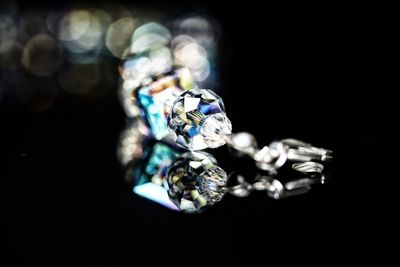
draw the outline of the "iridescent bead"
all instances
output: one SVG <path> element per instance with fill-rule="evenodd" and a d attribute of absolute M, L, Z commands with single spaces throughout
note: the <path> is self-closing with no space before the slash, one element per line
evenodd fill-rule
<path fill-rule="evenodd" d="M 192 86 L 191 74 L 186 68 L 178 68 L 166 74 L 157 77 L 150 80 L 135 91 L 137 100 L 139 103 L 144 118 L 151 131 L 152 136 L 157 140 L 161 140 L 167 137 L 170 133 L 167 122 L 174 102 L 179 96 L 183 92 Z"/>
<path fill-rule="evenodd" d="M 180 95 L 173 105 L 169 120 L 168 127 L 173 131 L 175 142 L 181 146 L 194 151 L 209 148 L 215 148 L 226 144 L 225 136 L 231 134 L 232 127 L 230 121 L 227 117 L 222 99 L 211 90 L 203 89 L 190 89 Z"/>
<path fill-rule="evenodd" d="M 226 192 L 227 176 L 226 172 L 221 168 L 216 165 L 216 161 L 214 157 L 207 153 L 189 152 L 179 157 L 170 168 L 167 176 L 168 188 L 168 193 L 171 200 L 181 211 L 188 212 L 198 212 L 203 210 L 207 207 L 220 201 Z"/>

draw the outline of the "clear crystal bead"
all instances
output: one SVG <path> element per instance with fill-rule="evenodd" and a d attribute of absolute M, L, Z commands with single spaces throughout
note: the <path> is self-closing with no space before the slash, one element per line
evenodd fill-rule
<path fill-rule="evenodd" d="M 169 170 L 167 175 L 168 187 L 168 193 L 171 200 L 181 211 L 188 212 L 198 212 L 203 210 L 208 206 L 212 205 L 221 200 L 226 191 L 227 175 L 223 169 L 215 165 L 216 161 L 214 157 L 206 153 L 190 152 L 184 154 L 176 160 Z"/>
<path fill-rule="evenodd" d="M 203 137 L 205 143 L 208 147 L 212 148 L 216 148 L 221 146 L 225 144 L 226 140 L 225 140 L 224 136 L 231 134 L 232 127 L 230 121 L 225 114 L 219 113 L 213 114 L 208 116 L 204 121 L 203 125 L 200 130 L 200 133 Z"/>
<path fill-rule="evenodd" d="M 182 94 L 176 101 L 173 106 L 168 125 L 171 130 L 175 133 L 175 141 L 180 145 L 191 150 L 199 150 L 207 148 L 215 148 L 223 145 L 226 143 L 224 136 L 231 134 L 232 127 L 230 122 L 225 113 L 225 109 L 222 99 L 212 91 L 205 89 L 190 89 Z"/>

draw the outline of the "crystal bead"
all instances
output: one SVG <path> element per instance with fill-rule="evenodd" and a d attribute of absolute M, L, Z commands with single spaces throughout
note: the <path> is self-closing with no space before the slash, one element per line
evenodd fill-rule
<path fill-rule="evenodd" d="M 199 150 L 207 148 L 215 148 L 225 144 L 225 136 L 231 134 L 232 127 L 230 121 L 227 117 L 222 99 L 212 91 L 205 89 L 190 89 L 182 94 L 176 101 L 173 106 L 171 114 L 169 118 L 169 127 L 174 133 L 176 143 L 191 150 Z"/>
<path fill-rule="evenodd" d="M 167 175 L 168 187 L 168 193 L 171 200 L 181 211 L 192 213 L 202 211 L 207 207 L 216 203 L 222 199 L 226 191 L 226 186 L 228 178 L 226 172 L 221 168 L 216 165 L 216 161 L 214 157 L 207 153 L 189 152 L 184 154 L 176 160 L 169 170 Z"/>

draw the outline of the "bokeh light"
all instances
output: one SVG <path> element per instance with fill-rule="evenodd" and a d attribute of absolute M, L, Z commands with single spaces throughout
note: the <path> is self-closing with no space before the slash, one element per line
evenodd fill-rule
<path fill-rule="evenodd" d="M 10 16 L 4 14 L 0 14 L 0 47 L 3 42 L 16 39 L 18 32 L 18 30 L 14 21 Z"/>
<path fill-rule="evenodd" d="M 111 24 L 107 31 L 106 36 L 105 42 L 108 49 L 114 56 L 121 59 L 126 49 L 129 45 L 134 29 L 135 23 L 132 17 L 126 17 L 117 20 Z"/>
<path fill-rule="evenodd" d="M 109 23 L 110 19 L 107 13 L 96 10 L 92 12 L 88 10 L 74 10 L 64 16 L 60 22 L 59 27 L 60 30 L 58 36 L 66 50 L 66 56 L 69 61 L 77 63 L 91 63 L 96 61 L 100 50 L 102 46 L 102 40 L 103 34 L 107 25 L 103 25 Z"/>
<path fill-rule="evenodd" d="M 194 15 L 184 18 L 176 20 L 174 30 L 174 35 L 186 35 L 190 36 L 203 46 L 207 48 L 210 48 L 216 44 L 218 38 L 219 32 L 219 25 L 209 17 L 208 18 Z"/>
<path fill-rule="evenodd" d="M 173 41 L 173 50 L 175 58 L 177 64 L 182 65 L 188 67 L 192 71 L 194 80 L 197 81 L 202 81 L 206 79 L 210 73 L 210 64 L 207 55 L 207 51 L 198 43 L 194 39 L 189 36 L 185 35 L 181 35 L 176 37 Z"/>
<path fill-rule="evenodd" d="M 126 127 L 122 132 L 119 139 L 119 143 L 118 148 L 117 155 L 121 163 L 125 165 L 135 163 L 135 161 L 139 159 L 143 154 L 143 148 L 142 143 L 145 136 L 149 134 L 148 129 L 141 120 L 133 120 L 128 123 Z"/>
<path fill-rule="evenodd" d="M 41 9 L 9 12 L 0 15 L 0 66 L 2 73 L 0 82 L 2 94 L 6 91 L 10 92 L 34 82 L 43 85 L 43 89 L 34 87 L 14 94 L 30 111 L 44 111 L 51 107 L 60 90 L 65 93 L 80 96 L 98 96 L 107 91 L 106 85 L 116 81 L 114 68 L 104 62 L 118 62 L 113 59 L 121 60 L 119 71 L 121 79 L 119 94 L 122 105 L 130 118 L 140 116 L 140 110 L 137 105 L 134 90 L 152 79 L 148 78 L 166 74 L 179 66 L 187 68 L 194 82 L 199 86 L 210 86 L 209 81 L 215 81 L 215 52 L 219 29 L 217 24 L 210 18 L 197 15 L 185 16 L 172 20 L 155 10 L 143 10 L 116 4 L 107 4 L 100 7 L 71 6 L 66 10 L 51 10 Z M 49 98 L 42 97 L 43 93 L 49 93 Z M 53 79 L 54 83 L 49 83 L 47 79 Z M 43 83 L 40 79 L 47 80 Z"/>
<path fill-rule="evenodd" d="M 28 42 L 24 48 L 23 52 L 22 61 L 24 67 L 33 74 L 40 76 L 47 76 L 52 74 L 56 72 L 60 67 L 63 60 L 62 50 L 56 39 L 49 35 L 44 33 L 42 33 L 32 37 Z"/>
<path fill-rule="evenodd" d="M 90 24 L 90 16 L 91 16 L 89 12 L 85 10 L 75 10 L 65 15 L 62 19 L 60 23 L 60 31 L 58 35 L 59 39 L 65 41 L 70 41 L 79 39 L 88 29 Z"/>
<path fill-rule="evenodd" d="M 138 28 L 134 33 L 132 37 L 131 52 L 134 53 L 142 53 L 149 50 L 162 46 L 168 45 L 171 39 L 171 35 L 170 31 L 159 23 L 152 22 L 143 25 Z"/>

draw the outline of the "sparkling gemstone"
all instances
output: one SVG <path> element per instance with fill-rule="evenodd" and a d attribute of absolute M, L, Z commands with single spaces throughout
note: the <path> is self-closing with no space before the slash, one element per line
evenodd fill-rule
<path fill-rule="evenodd" d="M 169 119 L 169 127 L 174 133 L 175 141 L 180 145 L 191 150 L 200 150 L 208 147 L 215 148 L 225 144 L 225 136 L 231 134 L 232 127 L 230 121 L 227 117 L 222 99 L 212 91 L 205 89 L 191 89 L 181 94 L 174 104 Z"/>
<path fill-rule="evenodd" d="M 216 165 L 216 161 L 214 157 L 207 153 L 189 152 L 179 157 L 170 168 L 168 172 L 168 193 L 171 200 L 181 211 L 188 212 L 198 212 L 203 210 L 207 207 L 216 203 L 222 199 L 226 191 L 225 187 L 228 179 L 225 171 Z"/>
<path fill-rule="evenodd" d="M 167 173 L 170 166 L 177 157 L 177 152 L 170 147 L 162 143 L 158 142 L 153 145 L 148 145 L 144 146 L 143 156 L 133 165 L 130 165 L 127 172 L 127 181 L 132 180 L 133 184 L 133 192 L 148 199 L 171 209 L 178 210 L 175 204 L 171 202 L 167 192 Z"/>
<path fill-rule="evenodd" d="M 162 75 L 149 81 L 137 90 L 136 91 L 136 97 L 139 103 L 146 121 L 151 131 L 152 135 L 155 139 L 160 140 L 167 137 L 170 133 L 167 122 L 174 102 L 179 96 L 183 92 L 191 87 L 192 85 L 189 71 L 184 68 L 180 68 L 164 75 Z"/>

